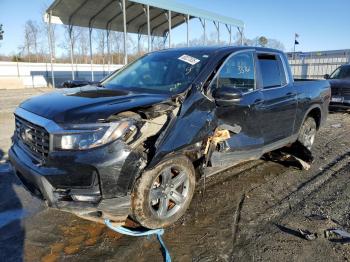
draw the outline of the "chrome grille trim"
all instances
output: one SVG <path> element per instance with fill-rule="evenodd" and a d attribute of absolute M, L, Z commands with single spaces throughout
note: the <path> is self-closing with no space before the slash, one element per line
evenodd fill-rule
<path fill-rule="evenodd" d="M 52 134 L 62 131 L 61 127 L 51 120 L 45 118 L 18 107 L 15 111 L 16 129 L 15 133 L 18 138 L 35 157 L 43 159 L 48 156 L 49 152 L 52 151 Z M 20 124 L 24 124 L 30 130 L 28 131 L 32 136 L 34 141 L 25 141 L 19 136 L 18 132 L 18 128 Z"/>
<path fill-rule="evenodd" d="M 33 155 L 41 159 L 47 158 L 49 153 L 49 133 L 42 127 L 34 124 L 18 116 L 15 116 L 15 130 L 17 137 L 30 151 Z"/>

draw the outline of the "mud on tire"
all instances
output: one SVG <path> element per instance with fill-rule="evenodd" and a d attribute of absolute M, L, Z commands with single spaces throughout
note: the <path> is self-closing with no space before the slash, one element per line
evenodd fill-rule
<path fill-rule="evenodd" d="M 135 183 L 133 191 L 132 200 L 133 217 L 144 227 L 154 229 L 169 226 L 179 219 L 186 211 L 193 197 L 195 186 L 195 173 L 194 168 L 190 160 L 184 156 L 175 156 L 170 158 L 166 158 L 151 170 L 145 171 Z"/>

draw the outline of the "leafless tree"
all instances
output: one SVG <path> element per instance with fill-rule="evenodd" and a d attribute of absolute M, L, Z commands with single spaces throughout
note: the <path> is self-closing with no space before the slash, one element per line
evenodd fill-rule
<path fill-rule="evenodd" d="M 110 34 L 110 41 L 109 39 L 110 44 L 111 58 L 111 62 L 112 64 L 116 63 L 120 64 L 123 63 L 123 58 L 124 54 L 123 45 L 124 34 L 121 32 L 111 31 Z M 129 53 L 135 51 L 135 44 L 132 38 L 128 35 L 126 45 L 127 45 L 127 49 Z M 129 58 L 131 58 L 130 55 Z"/>
<path fill-rule="evenodd" d="M 99 62 L 100 64 L 102 59 L 103 66 L 105 64 L 105 60 L 106 42 L 106 34 L 104 30 L 97 30 L 95 36 L 94 40 L 95 40 L 96 45 L 97 49 L 97 59 L 99 59 L 100 60 Z"/>
<path fill-rule="evenodd" d="M 263 46 L 270 48 L 278 49 L 284 51 L 285 49 L 285 45 L 284 47 L 283 43 L 278 40 L 270 38 L 266 38 L 266 42 L 267 41 Z M 244 44 L 250 46 L 262 46 L 261 43 L 261 37 L 256 37 L 252 39 L 244 38 Z"/>
<path fill-rule="evenodd" d="M 122 60 L 121 53 L 122 53 L 123 33 L 114 31 L 111 31 L 110 34 L 110 49 L 112 54 L 111 59 L 111 63 L 114 64 L 115 62 L 119 64 L 120 64 Z M 113 58 L 117 57 L 116 58 L 116 59 Z"/>
<path fill-rule="evenodd" d="M 73 52 L 73 56 L 74 58 L 74 54 L 77 53 L 77 43 L 80 36 L 81 30 L 81 28 L 75 27 L 63 26 L 65 27 L 65 31 L 64 38 L 60 45 L 67 53 L 68 58 L 70 55 L 71 49 Z"/>
<path fill-rule="evenodd" d="M 32 20 L 28 20 L 25 24 L 24 33 L 24 38 L 25 36 L 24 43 L 24 47 L 28 56 L 29 56 L 34 53 L 36 57 L 36 62 L 38 62 L 39 58 L 38 50 L 39 40 L 39 34 L 40 30 L 38 25 L 37 22 L 36 22 Z"/>
<path fill-rule="evenodd" d="M 167 44 L 165 41 L 166 40 L 162 37 L 155 36 L 152 41 L 152 50 L 160 50 L 165 48 Z"/>
<path fill-rule="evenodd" d="M 40 44 L 42 47 L 43 52 L 46 54 L 46 61 L 49 61 L 50 54 L 49 47 L 49 40 L 50 42 L 49 35 L 50 31 L 48 21 L 45 21 L 44 16 L 42 16 L 42 19 L 40 24 L 40 28 L 42 33 L 41 42 Z M 53 58 L 55 61 L 56 51 L 55 53 L 56 47 L 56 43 L 58 42 L 59 36 L 57 32 L 57 25 L 52 23 L 51 24 L 51 34 L 52 48 Z M 44 13 L 47 8 L 46 4 L 42 8 L 41 14 Z"/>
<path fill-rule="evenodd" d="M 80 31 L 78 35 L 80 36 L 77 39 L 77 51 L 79 55 L 80 61 L 80 63 L 88 63 L 89 42 L 88 30 L 87 28 L 79 28 L 78 30 Z"/>
<path fill-rule="evenodd" d="M 285 49 L 285 47 L 283 43 L 278 40 L 269 38 L 266 47 L 277 49 L 284 51 Z"/>

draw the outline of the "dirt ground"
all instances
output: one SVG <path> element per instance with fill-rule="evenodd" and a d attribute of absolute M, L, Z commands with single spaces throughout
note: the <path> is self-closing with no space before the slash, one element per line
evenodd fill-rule
<path fill-rule="evenodd" d="M 314 162 L 308 172 L 282 162 L 278 163 L 264 160 L 253 161 L 225 171 L 207 179 L 205 193 L 203 189 L 203 181 L 199 182 L 195 196 L 188 211 L 180 221 L 165 231 L 164 239 L 174 261 L 347 261 L 350 257 L 349 239 L 325 239 L 323 230 L 331 228 L 341 228 L 350 232 L 350 148 L 350 114 L 342 112 L 330 114 L 327 124 L 318 134 L 313 150 Z M 0 167 L 0 261 L 153 261 L 164 261 L 156 237 L 142 238 L 123 236 L 111 231 L 103 225 L 83 220 L 73 215 L 46 208 L 42 202 L 30 196 L 11 172 L 7 164 L 3 163 Z M 23 99 L 30 96 L 31 92 L 12 94 L 16 91 L 0 91 L 0 147 L 5 153 L 9 146 L 13 120 L 9 118 L 14 107 Z M 318 235 L 313 241 L 302 238 L 298 229 L 307 230 Z"/>

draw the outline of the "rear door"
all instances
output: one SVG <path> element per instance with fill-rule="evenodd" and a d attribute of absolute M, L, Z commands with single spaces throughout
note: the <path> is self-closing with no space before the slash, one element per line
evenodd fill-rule
<path fill-rule="evenodd" d="M 287 67 L 281 55 L 277 53 L 265 53 L 259 52 L 257 55 L 258 66 L 261 79 L 261 88 L 263 95 L 262 120 L 262 130 L 264 138 L 264 142 L 265 146 L 270 145 L 278 141 L 289 138 L 293 132 L 297 106 L 297 95 L 292 81 L 287 73 Z"/>
<path fill-rule="evenodd" d="M 235 134 L 231 132 L 231 138 L 226 143 L 226 147 L 220 149 L 220 153 L 217 152 L 212 156 L 218 160 L 224 161 L 227 159 L 235 160 L 236 159 L 242 160 L 245 158 L 259 157 L 261 153 L 264 144 L 261 129 L 261 115 L 260 108 L 262 100 L 262 95 L 261 91 L 257 89 L 256 73 L 255 66 L 256 59 L 254 50 L 248 51 L 247 50 L 234 53 L 228 57 L 218 72 L 216 77 L 212 81 L 210 90 L 214 90 L 218 88 L 227 87 L 233 88 L 239 90 L 242 94 L 241 99 L 229 105 L 223 106 L 217 106 L 216 112 L 219 123 L 235 127 L 240 126 L 240 132 Z M 228 166 L 233 163 L 227 162 Z"/>

